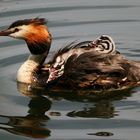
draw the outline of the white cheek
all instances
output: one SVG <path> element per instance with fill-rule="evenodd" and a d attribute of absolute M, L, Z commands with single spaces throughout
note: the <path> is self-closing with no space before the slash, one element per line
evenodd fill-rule
<path fill-rule="evenodd" d="M 11 37 L 16 38 L 20 38 L 18 39 L 23 38 L 24 38 L 26 33 L 26 32 L 22 30 L 17 32 L 16 32 L 9 35 Z"/>
<path fill-rule="evenodd" d="M 29 30 L 29 27 L 27 25 L 23 25 L 18 28 L 20 30 L 16 32 L 9 35 L 10 37 L 22 39 L 25 38 L 25 37 Z M 13 30 L 14 30 L 14 29 L 13 28 Z"/>

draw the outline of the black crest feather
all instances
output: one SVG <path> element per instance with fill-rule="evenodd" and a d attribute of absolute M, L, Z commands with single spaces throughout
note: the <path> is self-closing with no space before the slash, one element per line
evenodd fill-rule
<path fill-rule="evenodd" d="M 12 28 L 19 26 L 25 25 L 34 24 L 42 25 L 46 24 L 46 19 L 44 18 L 36 18 L 32 19 L 28 19 L 20 20 L 16 21 L 9 26 L 9 29 Z"/>

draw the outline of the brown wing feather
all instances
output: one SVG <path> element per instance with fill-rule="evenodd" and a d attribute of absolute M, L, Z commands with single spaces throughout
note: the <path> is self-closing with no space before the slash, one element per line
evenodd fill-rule
<path fill-rule="evenodd" d="M 61 87 L 62 84 L 64 86 L 62 87 L 71 88 L 79 88 L 79 87 L 83 88 L 87 88 L 100 89 L 121 88 L 123 87 L 136 86 L 140 80 L 140 62 L 132 61 L 130 61 L 126 59 L 119 53 L 118 53 L 114 55 L 109 55 L 109 56 L 106 54 L 98 56 L 95 57 L 93 53 L 91 52 L 87 53 L 85 53 L 80 56 L 76 59 L 74 55 L 70 57 L 65 65 L 64 73 L 59 79 L 57 85 Z M 46 65 L 45 65 L 47 70 L 50 66 Z"/>
<path fill-rule="evenodd" d="M 121 83 L 123 78 L 124 78 L 127 76 L 127 72 L 122 66 L 121 62 L 115 61 L 115 59 L 117 60 L 121 58 L 119 57 L 123 58 L 122 57 L 120 54 L 112 55 L 109 56 L 104 54 L 105 55 L 103 55 L 96 57 L 91 53 L 86 53 L 76 58 L 78 59 L 69 58 L 65 66 L 65 71 L 63 77 L 62 75 L 62 79 L 67 79 L 67 81 L 71 83 L 73 86 L 78 87 L 101 87 L 101 86 L 107 88 L 107 87 L 110 88 L 110 86 L 115 87 L 119 86 L 119 83 Z"/>

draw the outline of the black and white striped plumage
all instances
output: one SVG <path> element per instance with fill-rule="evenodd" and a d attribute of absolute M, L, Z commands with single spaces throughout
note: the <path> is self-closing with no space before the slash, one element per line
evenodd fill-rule
<path fill-rule="evenodd" d="M 94 41 L 93 44 L 95 44 L 97 46 L 96 51 L 99 51 L 97 52 L 105 54 L 114 53 L 116 51 L 115 48 L 116 50 L 115 45 L 115 44 L 113 40 L 110 36 L 104 35 L 101 36 Z"/>
<path fill-rule="evenodd" d="M 93 56 L 98 56 L 98 57 L 102 55 L 103 54 L 108 55 L 116 53 L 115 46 L 115 44 L 113 40 L 110 36 L 104 35 L 102 35 L 102 36 L 98 38 L 94 41 L 86 41 L 78 43 L 76 43 L 74 42 L 66 46 L 58 51 L 53 58 L 53 59 L 50 63 L 49 74 L 50 72 L 49 77 L 47 81 L 47 83 L 56 79 L 62 75 L 63 75 L 65 66 L 67 62 L 67 61 L 70 57 L 74 57 L 74 59 L 76 59 L 81 55 L 85 53 L 91 53 L 95 55 Z"/>

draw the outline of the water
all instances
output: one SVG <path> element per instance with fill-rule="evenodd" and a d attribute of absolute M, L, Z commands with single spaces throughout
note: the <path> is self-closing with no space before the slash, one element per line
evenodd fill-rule
<path fill-rule="evenodd" d="M 35 98 L 31 98 L 20 93 L 15 80 L 17 70 L 23 61 L 25 60 L 29 53 L 24 41 L 20 41 L 5 37 L 0 37 L 0 139 L 7 140 L 41 139 L 56 140 L 101 140 L 105 139 L 110 140 L 139 140 L 140 126 L 140 88 L 131 89 L 129 90 L 110 94 L 106 96 L 102 95 L 85 97 L 83 96 L 70 94 L 66 95 L 63 94 L 59 95 L 52 94 L 52 96 L 48 96 Z M 140 0 L 116 0 L 118 1 L 106 0 L 103 1 L 99 0 L 42 0 L 41 1 L 35 0 L 0 0 L 0 29 L 2 30 L 14 21 L 21 19 L 38 17 L 38 16 L 47 18 L 49 29 L 53 36 L 53 42 L 49 58 L 57 49 L 58 49 L 62 46 L 75 40 L 81 41 L 82 40 L 87 40 L 94 39 L 102 34 L 108 34 L 112 36 L 116 43 L 118 50 L 131 59 L 140 60 L 140 37 Z M 39 94 L 40 94 L 40 91 L 35 91 Z"/>

